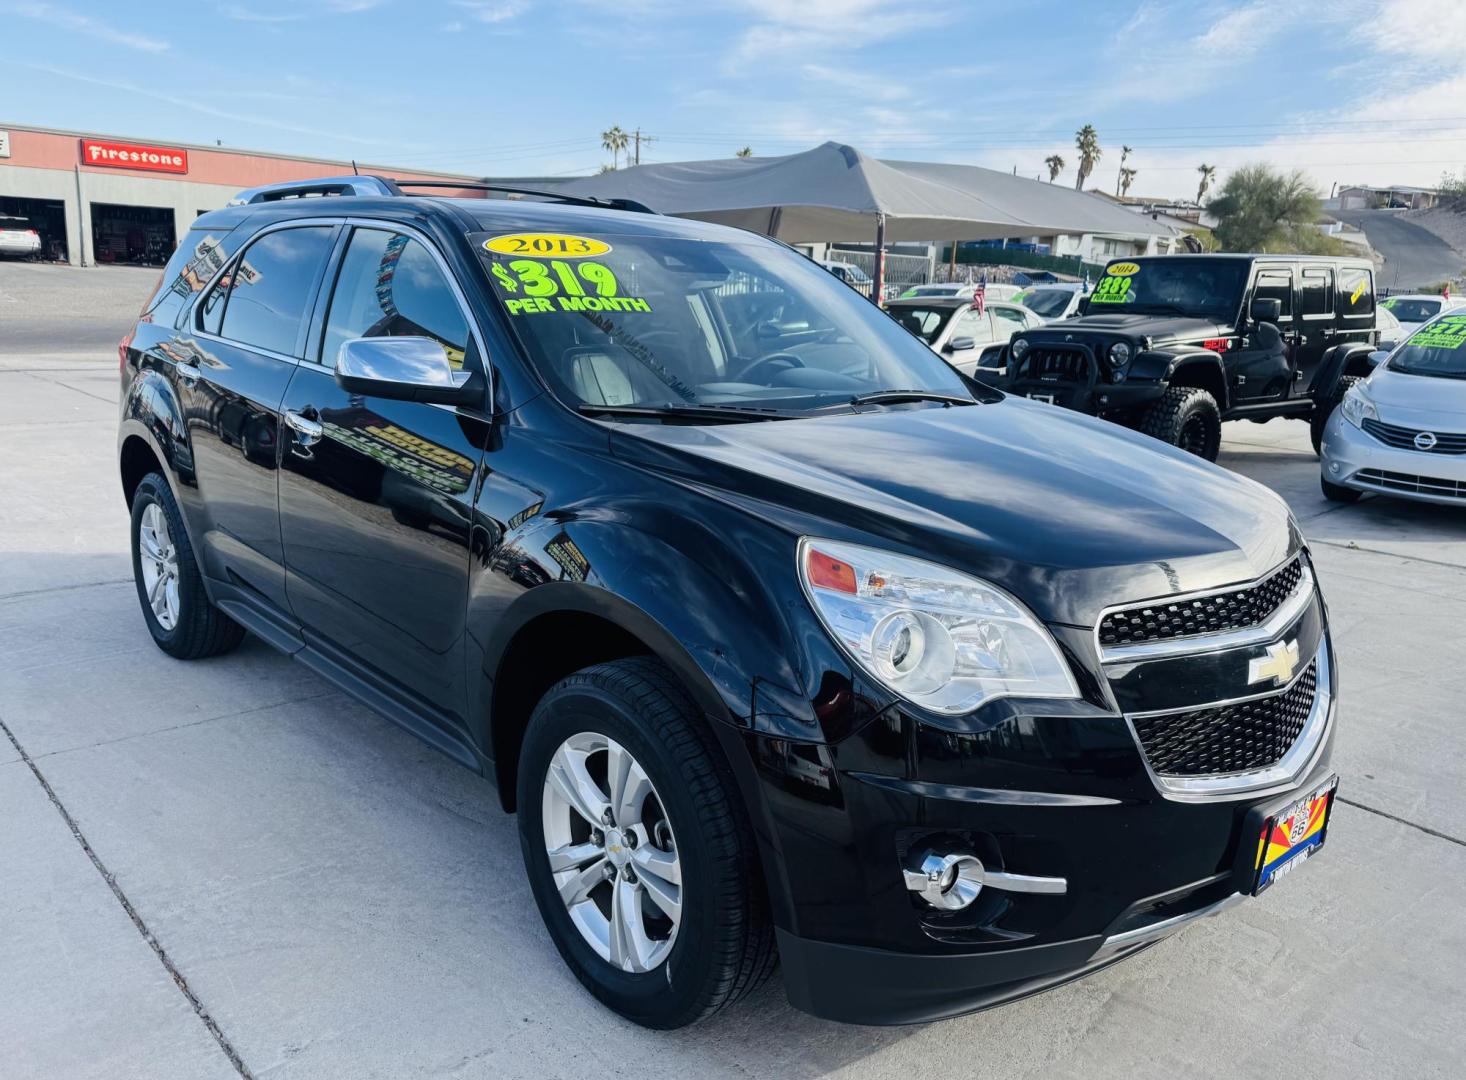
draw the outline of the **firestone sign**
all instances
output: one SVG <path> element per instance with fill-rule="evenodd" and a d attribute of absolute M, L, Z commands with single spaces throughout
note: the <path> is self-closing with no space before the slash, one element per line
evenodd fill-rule
<path fill-rule="evenodd" d="M 87 139 L 81 139 L 80 144 L 81 162 L 86 165 L 178 174 L 186 174 L 188 170 L 187 150 Z"/>

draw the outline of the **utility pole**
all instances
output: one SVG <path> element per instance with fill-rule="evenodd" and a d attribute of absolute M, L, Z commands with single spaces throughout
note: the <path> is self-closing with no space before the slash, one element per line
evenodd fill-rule
<path fill-rule="evenodd" d="M 633 155 L 633 165 L 640 165 L 640 150 L 643 143 L 649 144 L 657 140 L 649 135 L 644 135 L 638 127 L 633 134 L 633 142 L 634 146 Z"/>

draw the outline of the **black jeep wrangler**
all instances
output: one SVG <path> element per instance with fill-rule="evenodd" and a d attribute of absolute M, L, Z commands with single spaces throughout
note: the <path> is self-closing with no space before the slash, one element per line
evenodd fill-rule
<path fill-rule="evenodd" d="M 1376 341 L 1373 272 L 1369 261 L 1318 257 L 1227 254 L 1138 258 L 1109 262 L 1081 316 L 1016 336 L 1008 347 L 1006 388 L 1012 392 L 1116 421 L 1213 461 L 1218 456 L 1222 419 L 1265 421 L 1280 416 L 1310 420 L 1315 451 L 1327 418 L 1354 378 L 1368 373 L 1368 355 Z"/>

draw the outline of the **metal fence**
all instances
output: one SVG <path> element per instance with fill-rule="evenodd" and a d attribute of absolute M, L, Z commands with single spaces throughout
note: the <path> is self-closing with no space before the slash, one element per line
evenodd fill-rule
<path fill-rule="evenodd" d="M 900 291 L 913 285 L 924 284 L 933 280 L 933 261 L 930 257 L 888 253 L 885 257 L 885 281 L 888 293 L 894 289 Z M 875 253 L 870 251 L 857 251 L 831 248 L 826 257 L 829 261 L 849 263 L 859 268 L 872 278 L 875 274 Z"/>

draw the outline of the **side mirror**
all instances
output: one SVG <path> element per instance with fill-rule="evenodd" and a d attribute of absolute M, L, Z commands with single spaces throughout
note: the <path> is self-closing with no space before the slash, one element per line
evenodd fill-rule
<path fill-rule="evenodd" d="M 965 336 L 952 339 L 944 346 L 943 351 L 949 353 L 972 350 L 976 344 L 975 339 L 969 336 Z"/>
<path fill-rule="evenodd" d="M 1389 350 L 1382 349 L 1371 352 L 1366 359 L 1371 367 L 1376 367 L 1385 360 L 1387 359 L 1390 354 Z"/>
<path fill-rule="evenodd" d="M 1255 323 L 1277 323 L 1281 317 L 1282 305 L 1280 299 L 1256 297 L 1252 301 L 1249 310 L 1249 316 Z"/>
<path fill-rule="evenodd" d="M 335 366 L 335 377 L 338 384 L 351 393 L 390 399 L 445 404 L 482 404 L 483 380 L 470 371 L 457 371 L 452 368 L 442 345 L 430 338 L 405 336 L 350 339 L 342 345 Z"/>

